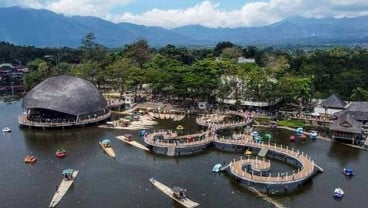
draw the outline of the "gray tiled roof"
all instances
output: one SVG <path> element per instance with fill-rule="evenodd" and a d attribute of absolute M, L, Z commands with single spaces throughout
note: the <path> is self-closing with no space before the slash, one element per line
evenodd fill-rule
<path fill-rule="evenodd" d="M 362 121 L 368 121 L 368 102 L 352 102 L 348 108 L 345 110 L 334 114 L 338 117 L 341 117 L 342 114 L 346 112 L 350 112 L 349 113 L 355 120 Z"/>
<path fill-rule="evenodd" d="M 51 77 L 45 80 L 36 86 L 30 91 L 26 95 L 23 100 L 22 105 L 24 109 L 36 108 L 47 109 L 74 115 L 80 115 L 99 111 L 107 108 L 107 103 L 105 99 L 94 85 L 89 81 L 79 78 L 67 75 L 60 75 L 62 76 Z"/>
<path fill-rule="evenodd" d="M 331 123 L 330 130 L 346 132 L 353 133 L 361 133 L 362 123 L 358 121 L 354 120 L 354 119 L 350 113 L 351 112 L 344 111 L 340 116 L 338 120 L 335 120 L 332 124 Z"/>
<path fill-rule="evenodd" d="M 332 95 L 324 100 L 321 104 L 322 107 L 327 108 L 333 108 L 342 109 L 346 106 L 346 102 L 344 101 L 335 94 L 332 94 Z"/>

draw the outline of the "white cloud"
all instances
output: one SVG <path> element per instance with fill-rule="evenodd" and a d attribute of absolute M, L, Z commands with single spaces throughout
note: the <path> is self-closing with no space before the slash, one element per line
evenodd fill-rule
<path fill-rule="evenodd" d="M 251 26 L 259 26 L 274 23 L 288 16 L 323 17 L 331 16 L 335 17 L 368 15 L 368 4 L 366 0 L 271 0 L 267 2 L 262 1 L 247 3 L 241 8 L 237 10 L 227 11 L 221 9 L 219 4 L 215 4 L 208 1 L 204 1 L 190 8 L 183 9 L 169 10 L 152 9 L 152 10 L 139 15 L 129 13 L 125 13 L 114 21 L 122 21 L 152 26 L 162 26 L 168 28 L 172 28 L 192 24 L 198 24 L 210 27 L 228 27 Z M 357 11 L 357 5 L 359 5 L 360 11 Z"/>
<path fill-rule="evenodd" d="M 116 14 L 118 8 L 124 9 L 124 6 L 134 1 L 144 1 L 142 0 L 0 0 L 0 5 L 10 6 L 14 5 L 48 9 L 58 13 L 62 13 L 68 15 L 82 15 L 95 16 L 115 22 L 127 22 L 151 26 L 160 26 L 168 28 L 197 24 L 209 27 L 223 27 L 258 26 L 270 24 L 276 22 L 289 16 L 320 17 L 351 17 L 355 16 L 368 15 L 368 0 L 259 0 L 246 3 L 238 9 L 234 10 L 226 10 L 221 8 L 221 4 L 215 2 L 217 0 L 206 0 L 199 3 L 188 8 L 178 9 L 170 9 L 166 10 L 155 8 L 141 14 L 128 13 L 128 12 Z M 225 4 L 231 4 L 231 0 L 228 0 Z M 161 0 L 157 0 L 157 5 L 160 5 Z"/>
<path fill-rule="evenodd" d="M 125 6 L 133 0 L 6 0 L 0 4 L 7 6 L 20 6 L 34 8 L 38 9 L 42 8 L 43 9 L 47 9 L 59 13 L 70 15 L 95 16 L 107 19 L 111 17 L 111 11 L 115 8 Z"/>

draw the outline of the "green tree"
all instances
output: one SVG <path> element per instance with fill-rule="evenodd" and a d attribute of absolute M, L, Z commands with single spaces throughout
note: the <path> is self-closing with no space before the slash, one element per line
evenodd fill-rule
<path fill-rule="evenodd" d="M 279 84 L 278 89 L 275 93 L 280 97 L 281 97 L 288 103 L 296 102 L 299 104 L 300 110 L 304 109 L 305 105 L 310 103 L 313 94 L 312 87 L 312 82 L 311 78 L 305 77 L 284 76 L 280 81 Z"/>
<path fill-rule="evenodd" d="M 240 48 L 236 47 L 227 47 L 229 48 L 224 48 L 221 53 L 221 57 L 223 60 L 227 60 L 232 62 L 235 63 L 239 60 L 237 59 L 242 56 L 242 52 Z"/>
<path fill-rule="evenodd" d="M 227 48 L 231 48 L 235 46 L 234 44 L 228 41 L 223 41 L 225 42 L 221 42 L 217 43 L 217 44 L 214 49 L 213 52 L 214 56 L 216 57 L 220 56 L 221 52 L 222 54 L 223 49 Z"/>
<path fill-rule="evenodd" d="M 358 87 L 352 91 L 352 93 L 351 97 L 350 97 L 352 101 L 368 101 L 368 90 L 366 90 L 360 87 Z"/>
<path fill-rule="evenodd" d="M 141 68 L 143 68 L 143 65 L 149 61 L 152 57 L 152 54 L 148 44 L 146 40 L 140 40 L 128 45 L 126 45 L 124 51 L 123 50 L 124 57 L 131 59 L 136 62 L 139 66 Z"/>
<path fill-rule="evenodd" d="M 119 91 L 121 96 L 122 96 L 125 90 L 129 87 L 128 84 L 131 85 L 132 81 L 129 81 L 136 78 L 133 78 L 134 74 L 133 72 L 137 70 L 138 66 L 131 60 L 127 58 L 119 58 L 121 59 L 117 59 L 107 67 L 106 73 L 106 77 L 109 82 L 109 84 L 113 86 L 115 89 Z"/>

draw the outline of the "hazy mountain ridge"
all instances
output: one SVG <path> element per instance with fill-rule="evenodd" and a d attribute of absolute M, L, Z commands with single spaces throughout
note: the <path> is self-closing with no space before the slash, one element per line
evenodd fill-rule
<path fill-rule="evenodd" d="M 259 27 L 217 28 L 208 28 L 198 25 L 193 25 L 180 27 L 173 29 L 166 29 L 159 27 L 149 27 L 128 23 L 120 23 L 116 24 L 96 17 L 74 16 L 68 16 L 62 15 L 46 10 L 27 9 L 16 7 L 9 7 L 5 8 L 0 8 L 0 40 L 9 42 L 20 45 L 32 45 L 42 47 L 60 47 L 65 46 L 72 47 L 76 47 L 80 46 L 81 40 L 87 33 L 91 32 L 95 33 L 96 41 L 108 47 L 120 47 L 124 45 L 140 39 L 145 39 L 153 46 L 163 46 L 167 44 L 182 45 L 213 45 L 221 41 L 230 41 L 239 44 L 267 45 L 282 44 L 332 44 L 345 43 L 349 44 L 356 43 L 367 43 L 368 35 L 368 16 L 364 16 L 352 18 L 343 18 L 339 19 L 331 18 L 316 18 L 290 17 L 276 23 L 270 25 Z"/>

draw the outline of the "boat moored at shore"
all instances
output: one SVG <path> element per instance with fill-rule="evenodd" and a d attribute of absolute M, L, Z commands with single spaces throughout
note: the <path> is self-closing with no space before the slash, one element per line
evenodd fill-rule
<path fill-rule="evenodd" d="M 212 172 L 217 173 L 221 171 L 222 165 L 223 164 L 218 163 L 217 165 L 216 163 L 212 169 Z"/>

